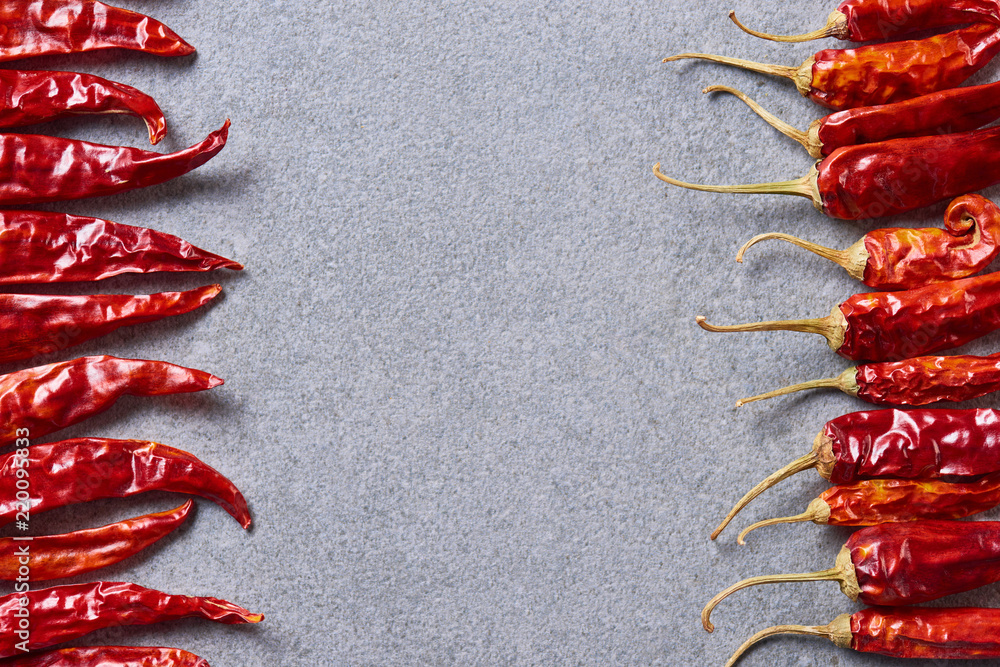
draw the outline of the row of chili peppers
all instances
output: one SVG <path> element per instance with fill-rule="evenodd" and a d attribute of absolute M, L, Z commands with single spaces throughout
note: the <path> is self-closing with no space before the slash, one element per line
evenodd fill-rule
<path fill-rule="evenodd" d="M 868 360 L 830 380 L 815 381 L 742 400 L 736 405 L 807 388 L 833 386 L 876 404 L 911 406 L 973 398 L 1000 389 L 1000 356 L 918 356 L 953 348 L 1000 328 L 1000 273 L 969 277 L 989 265 L 997 253 L 1000 207 L 970 192 L 1000 181 L 998 129 L 978 129 L 1000 118 L 1000 84 L 954 89 L 1000 50 L 1000 2 L 985 0 L 847 0 L 834 11 L 823 29 L 799 37 L 779 38 L 743 28 L 758 36 L 786 41 L 831 36 L 858 40 L 885 39 L 920 30 L 970 24 L 946 35 L 820 52 L 800 68 L 779 68 L 701 54 L 686 54 L 666 59 L 703 58 L 791 77 L 804 95 L 839 111 L 816 122 L 805 132 L 791 128 L 735 89 L 716 85 L 705 90 L 736 94 L 776 128 L 804 145 L 819 161 L 810 176 L 795 182 L 735 187 L 700 186 L 677 181 L 653 169 L 663 181 L 695 189 L 734 192 L 779 192 L 811 197 L 820 210 L 834 217 L 860 219 L 903 212 L 957 196 L 945 212 L 945 229 L 888 229 L 873 231 L 845 251 L 831 250 L 781 233 L 753 237 L 738 251 L 738 262 L 749 247 L 770 237 L 789 241 L 836 262 L 878 292 L 854 295 L 823 318 L 715 327 L 699 316 L 698 324 L 711 331 L 795 330 L 822 334 L 834 351 L 851 360 Z M 856 412 L 829 422 L 809 452 L 749 490 L 711 535 L 714 540 L 739 511 L 763 491 L 791 475 L 812 466 L 835 484 L 797 516 L 756 522 L 738 535 L 740 544 L 752 529 L 796 520 L 858 527 L 829 569 L 813 573 L 756 577 L 734 584 L 714 597 L 702 611 L 703 626 L 712 632 L 711 613 L 720 600 L 747 586 L 784 581 L 834 580 L 850 598 L 876 607 L 840 616 L 827 626 L 777 626 L 757 633 L 738 649 L 730 665 L 761 638 L 784 632 L 825 636 L 842 647 L 900 657 L 951 658 L 1000 657 L 1000 610 L 974 608 L 930 609 L 910 606 L 1000 581 L 1000 522 L 953 521 L 1000 505 L 1000 410 L 898 410 Z"/>
<path fill-rule="evenodd" d="M 247 528 L 251 520 L 245 499 L 232 482 L 189 453 L 154 442 L 85 438 L 32 446 L 26 436 L 41 438 L 104 410 L 125 394 L 151 396 L 204 390 L 223 384 L 215 375 L 163 362 L 95 356 L 0 375 L 0 446 L 15 444 L 16 449 L 0 458 L 0 476 L 15 481 L 30 475 L 32 493 L 28 501 L 11 492 L 0 499 L 0 527 L 28 515 L 75 503 L 160 490 L 198 495 L 216 502 Z M 110 626 L 146 624 L 183 617 L 199 617 L 225 623 L 258 623 L 263 617 L 224 600 L 167 594 L 128 583 L 99 582 L 33 590 L 19 583 L 14 594 L 0 597 L 0 660 L 22 667 L 100 666 L 105 667 L 208 667 L 202 658 L 178 649 L 139 647 L 79 647 L 39 653 L 34 651 Z M 197 248 L 175 236 L 94 218 L 27 210 L 0 212 L 0 285 L 98 280 L 125 273 L 243 269 L 239 263 Z M 0 134 L 0 204 L 22 205 L 118 193 L 167 181 L 200 166 L 220 152 L 227 141 L 229 121 L 203 141 L 181 152 L 166 154 L 38 135 Z M 131 325 L 189 312 L 211 301 L 222 290 L 218 284 L 192 290 L 148 295 L 67 296 L 0 294 L 0 362 L 34 358 Z M 185 56 L 195 50 L 162 23 L 143 15 L 90 0 L 6 0 L 0 4 L 0 61 L 111 48 L 136 50 L 163 56 Z M 42 581 L 84 574 L 129 557 L 177 529 L 191 512 L 191 500 L 177 508 L 70 534 L 32 537 L 28 556 L 18 538 L 0 538 L 0 580 Z M 131 114 L 146 122 L 150 143 L 157 144 L 167 132 L 164 116 L 153 98 L 130 86 L 81 73 L 0 70 L 0 128 L 18 127 L 74 114 L 103 113 Z"/>

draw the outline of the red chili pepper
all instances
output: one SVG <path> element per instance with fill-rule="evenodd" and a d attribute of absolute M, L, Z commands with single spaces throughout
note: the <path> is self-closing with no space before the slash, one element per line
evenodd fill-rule
<path fill-rule="evenodd" d="M 0 473 L 15 479 L 18 469 L 27 469 L 30 473 L 32 493 L 30 511 L 37 514 L 71 504 L 107 498 L 122 498 L 150 491 L 163 491 L 190 494 L 213 501 L 228 512 L 245 528 L 249 527 L 251 519 L 245 498 L 231 481 L 190 453 L 155 442 L 98 438 L 80 438 L 22 448 L 0 457 Z M 15 520 L 19 514 L 28 510 L 12 494 L 8 499 L 0 499 L 0 527 Z"/>
<path fill-rule="evenodd" d="M 0 272 L 0 285 L 99 280 L 120 274 L 177 271 L 208 271 L 223 268 L 242 270 L 241 264 L 198 248 L 177 237 L 152 230 L 88 217 L 41 211 L 0 211 Z"/>
<path fill-rule="evenodd" d="M 87 142 L 43 135 L 0 134 L 0 205 L 20 205 L 115 194 L 162 183 L 191 171 L 209 160 L 221 151 L 227 140 L 229 124 L 228 119 L 223 127 L 212 133 L 203 141 L 187 149 L 171 154 L 162 154 L 128 147 L 99 145 Z"/>
<path fill-rule="evenodd" d="M 107 356 L 91 356 L 14 372 L 0 377 L 0 412 L 5 418 L 0 426 L 0 445 L 15 442 L 19 429 L 27 429 L 32 438 L 38 438 L 72 425 L 109 408 L 123 395 L 151 396 L 202 391 L 223 384 L 223 380 L 208 373 L 159 361 L 124 359 Z"/>
<path fill-rule="evenodd" d="M 32 581 L 43 581 L 85 574 L 119 562 L 155 543 L 180 526 L 188 516 L 194 501 L 188 500 L 182 507 L 118 522 L 98 528 L 76 531 L 68 534 L 33 537 L 30 542 L 8 538 L 0 538 L 0 580 L 15 581 L 26 576 L 20 568 L 26 568 Z"/>
<path fill-rule="evenodd" d="M 988 266 L 1000 250 L 1000 207 L 980 195 L 971 194 L 955 199 L 944 214 L 944 228 L 888 228 L 869 232 L 861 240 L 844 250 L 831 249 L 782 233 L 767 233 L 752 237 L 737 253 L 736 261 L 741 262 L 747 249 L 762 240 L 778 239 L 787 241 L 832 261 L 843 267 L 854 278 L 877 290 L 904 290 L 966 277 L 976 273 Z"/>
<path fill-rule="evenodd" d="M 922 39 L 863 46 L 844 50 L 829 49 L 818 52 L 799 67 L 780 66 L 709 54 L 687 53 L 665 58 L 663 62 L 685 59 L 702 59 L 790 79 L 802 95 L 823 106 L 837 110 L 871 106 L 897 102 L 956 87 L 988 63 L 1000 50 L 1000 32 L 995 25 L 976 24 L 955 31 Z"/>
<path fill-rule="evenodd" d="M 0 62 L 33 56 L 73 53 L 114 48 L 134 50 L 161 56 L 184 56 L 194 53 L 195 49 L 162 23 L 141 14 L 90 0 L 5 0 L 0 7 L 0 25 L 5 26 L 0 36 Z"/>
<path fill-rule="evenodd" d="M 129 583 L 109 582 L 91 583 L 61 586 L 12 594 L 0 597 L 0 657 L 20 655 L 19 644 L 32 651 L 77 638 L 102 628 L 148 624 L 190 617 L 198 617 L 226 624 L 258 623 L 264 615 L 252 613 L 230 602 L 213 598 L 171 595 Z M 30 631 L 18 630 L 17 609 L 28 608 Z"/>
<path fill-rule="evenodd" d="M 989 608 L 921 608 L 898 607 L 894 608 L 868 608 L 839 616 L 827 626 L 811 626 L 785 625 L 772 627 L 757 633 L 741 646 L 725 665 L 732 667 L 747 649 L 764 638 L 782 633 L 820 636 L 828 638 L 841 648 L 902 658 L 953 659 L 966 659 L 1000 657 L 1000 610 Z"/>
<path fill-rule="evenodd" d="M 719 602 L 734 592 L 753 585 L 791 581 L 839 581 L 842 591 L 853 600 L 872 605 L 918 604 L 952 594 L 971 590 L 1000 580 L 1000 522 L 934 521 L 883 524 L 860 529 L 852 535 L 838 555 L 834 568 L 814 573 L 753 577 L 733 585 L 718 594 L 707 604 L 702 613 L 703 626 L 710 632 L 715 629 L 710 620 L 711 612 Z"/>
<path fill-rule="evenodd" d="M 10 659 L 2 663 L 6 667 L 210 667 L 207 661 L 189 652 L 172 648 L 109 646 L 100 647 L 79 647 L 53 650 L 40 654 L 34 654 Z"/>
<path fill-rule="evenodd" d="M 184 292 L 170 292 L 147 295 L 107 295 L 63 296 L 16 294 L 0 294 L 0 362 L 21 360 L 63 349 L 110 333 L 121 327 L 136 325 L 190 312 L 210 302 L 221 292 L 221 285 L 211 285 Z"/>

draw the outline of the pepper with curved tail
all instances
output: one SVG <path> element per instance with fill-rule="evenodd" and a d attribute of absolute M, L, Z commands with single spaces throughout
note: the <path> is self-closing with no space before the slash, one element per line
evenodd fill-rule
<path fill-rule="evenodd" d="M 114 646 L 101 646 L 99 647 L 80 647 L 60 649 L 14 658 L 4 662 L 4 667 L 210 667 L 207 661 L 189 652 L 174 648 Z"/>

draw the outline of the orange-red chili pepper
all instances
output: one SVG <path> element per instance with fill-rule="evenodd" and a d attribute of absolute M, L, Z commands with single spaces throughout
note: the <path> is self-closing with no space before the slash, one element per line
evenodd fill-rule
<path fill-rule="evenodd" d="M 787 241 L 832 261 L 843 267 L 854 278 L 877 290 L 904 290 L 966 277 L 976 273 L 988 266 L 1000 250 L 1000 207 L 980 195 L 970 194 L 954 199 L 944 214 L 944 228 L 888 228 L 869 232 L 861 240 L 844 250 L 830 249 L 783 233 L 766 233 L 754 237 L 741 247 L 735 261 L 742 262 L 746 249 L 763 240 L 778 239 Z"/>
<path fill-rule="evenodd" d="M 988 63 L 1000 50 L 1000 32 L 995 25 L 979 23 L 947 33 L 918 40 L 910 40 L 839 50 L 829 49 L 818 52 L 799 67 L 779 66 L 708 54 L 687 53 L 665 58 L 664 62 L 694 58 L 725 64 L 790 79 L 802 95 L 826 107 L 839 110 L 898 102 L 941 90 L 955 88 Z"/>
<path fill-rule="evenodd" d="M 101 646 L 99 647 L 80 647 L 60 649 L 10 659 L 3 662 L 4 667 L 210 667 L 207 661 L 189 652 L 173 648 L 151 647 Z"/>
<path fill-rule="evenodd" d="M 230 602 L 214 598 L 171 595 L 129 583 L 111 582 L 95 582 L 19 592 L 0 597 L 0 658 L 20 655 L 19 644 L 32 651 L 75 639 L 102 628 L 149 624 L 189 617 L 198 617 L 226 624 L 257 623 L 264 619 L 262 614 L 255 614 Z M 19 630 L 15 611 L 26 608 L 31 625 L 28 631 Z"/>
<path fill-rule="evenodd" d="M 43 55 L 74 53 L 114 48 L 134 50 L 161 56 L 184 56 L 194 53 L 194 48 L 163 24 L 147 16 L 92 0 L 5 0 L 0 7 L 0 25 L 5 26 L 0 36 L 0 61 Z"/>
<path fill-rule="evenodd" d="M 0 430 L 0 445 L 13 443 L 26 428 L 32 438 L 39 438 L 79 422 L 109 408 L 123 395 L 151 396 L 203 391 L 223 384 L 223 380 L 208 373 L 160 361 L 123 359 L 107 356 L 92 356 L 14 372 L 0 377 L 0 414 L 5 415 Z"/>

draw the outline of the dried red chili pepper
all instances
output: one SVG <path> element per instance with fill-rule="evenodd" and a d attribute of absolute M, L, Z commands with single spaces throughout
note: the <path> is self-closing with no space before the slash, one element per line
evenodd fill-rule
<path fill-rule="evenodd" d="M 64 296 L 17 294 L 0 294 L 0 363 L 25 359 L 75 345 L 112 332 L 121 327 L 136 325 L 190 312 L 210 302 L 221 292 L 221 285 L 211 285 L 183 292 L 170 292 L 147 295 L 106 295 Z"/>
<path fill-rule="evenodd" d="M 861 240 L 844 250 L 831 249 L 782 233 L 766 233 L 754 237 L 741 247 L 735 261 L 742 262 L 746 249 L 763 240 L 778 239 L 787 241 L 832 261 L 845 268 L 852 277 L 875 289 L 888 291 L 909 289 L 970 276 L 987 267 L 1000 250 L 1000 207 L 980 195 L 970 194 L 954 199 L 944 214 L 944 228 L 888 228 L 869 232 Z"/>
<path fill-rule="evenodd" d="M 90 0 L 5 0 L 0 7 L 0 25 L 5 26 L 0 36 L 0 62 L 40 55 L 75 53 L 113 48 L 129 49 L 161 56 L 184 56 L 194 53 L 195 49 L 162 23 L 141 14 Z"/>
<path fill-rule="evenodd" d="M 896 607 L 892 608 L 866 608 L 851 614 L 843 614 L 826 626 L 781 625 L 766 629 L 757 633 L 743 644 L 726 663 L 726 667 L 732 667 L 747 649 L 764 638 L 778 634 L 795 634 L 827 637 L 839 647 L 900 658 L 965 659 L 1000 657 L 1000 642 L 997 638 L 1000 630 L 1000 610 L 991 608 L 924 608 Z"/>
<path fill-rule="evenodd" d="M 4 667 L 210 667 L 207 661 L 189 652 L 173 648 L 147 647 L 102 646 L 100 647 L 80 647 L 60 649 L 10 659 L 3 662 Z"/>
<path fill-rule="evenodd" d="M 8 538 L 0 538 L 0 580 L 14 581 L 25 574 L 18 569 L 23 565 L 29 569 L 31 581 L 43 581 L 85 574 L 121 561 L 153 544 L 180 526 L 188 516 L 194 501 L 188 500 L 184 505 L 173 510 L 151 514 L 111 524 L 98 528 L 75 531 L 69 534 L 32 537 L 30 542 Z"/>
<path fill-rule="evenodd" d="M 0 128 L 11 128 L 38 123 L 71 115 L 88 114 L 126 113 L 139 117 L 146 123 L 151 144 L 157 144 L 166 134 L 166 123 L 162 112 L 153 98 L 130 86 L 87 74 L 70 72 L 14 70 L 0 70 Z"/>
<path fill-rule="evenodd" d="M 198 144 L 176 153 L 162 154 L 123 146 L 108 146 L 57 137 L 37 135 L 0 134 L 0 205 L 20 205 L 115 194 L 162 183 L 191 171 L 209 160 L 221 151 L 227 141 L 229 124 L 228 119 L 223 126 Z"/>
<path fill-rule="evenodd" d="M 843 593 L 853 600 L 872 605 L 915 604 L 974 589 L 1000 580 L 1000 522 L 927 520 L 904 523 L 890 523 L 862 528 L 853 534 L 839 553 L 834 568 L 813 573 L 753 577 L 732 585 L 714 597 L 702 611 L 703 626 L 710 632 L 715 629 L 710 620 L 711 613 L 717 604 L 734 592 L 753 585 L 791 581 L 838 581 Z"/>
<path fill-rule="evenodd" d="M 107 498 L 122 498 L 150 491 L 162 491 L 191 494 L 211 500 L 227 511 L 245 528 L 249 527 L 251 519 L 245 498 L 231 481 L 190 453 L 155 442 L 98 438 L 80 438 L 22 448 L 0 457 L 0 473 L 15 478 L 18 470 L 24 468 L 30 471 L 32 494 L 30 511 L 37 514 L 75 503 Z M 12 522 L 26 507 L 12 496 L 6 499 L 0 499 L 0 526 Z"/>
<path fill-rule="evenodd" d="M 108 627 L 143 625 L 189 617 L 198 617 L 226 624 L 257 623 L 264 619 L 262 614 L 255 614 L 230 602 L 214 598 L 171 595 L 129 583 L 111 582 L 97 582 L 83 584 L 67 585 L 12 594 L 0 597 L 0 658 L 20 655 L 19 644 L 32 651 L 77 638 L 97 630 Z M 15 611 L 27 607 L 30 620 L 30 631 L 19 630 Z"/>
<path fill-rule="evenodd" d="M 123 359 L 107 356 L 92 356 L 14 372 L 0 377 L 0 413 L 6 417 L 0 428 L 0 445 L 14 443 L 19 429 L 27 429 L 32 438 L 39 438 L 79 422 L 109 408 L 123 395 L 153 396 L 202 391 L 223 384 L 223 380 L 203 371 L 186 368 L 160 361 Z"/>
<path fill-rule="evenodd" d="M 663 63 L 683 59 L 702 59 L 789 79 L 795 84 L 800 94 L 823 106 L 837 110 L 885 104 L 910 99 L 941 90 L 955 88 L 988 63 L 1000 50 L 1000 31 L 991 24 L 976 24 L 961 29 L 919 40 L 910 40 L 839 50 L 829 49 L 818 52 L 799 67 L 772 65 L 703 53 L 687 53 L 665 58 Z"/>
<path fill-rule="evenodd" d="M 95 218 L 42 211 L 0 211 L 0 285 L 99 280 L 120 274 L 177 271 L 207 271 L 224 268 L 242 270 L 241 264 L 198 248 L 175 236 L 156 231 Z"/>

